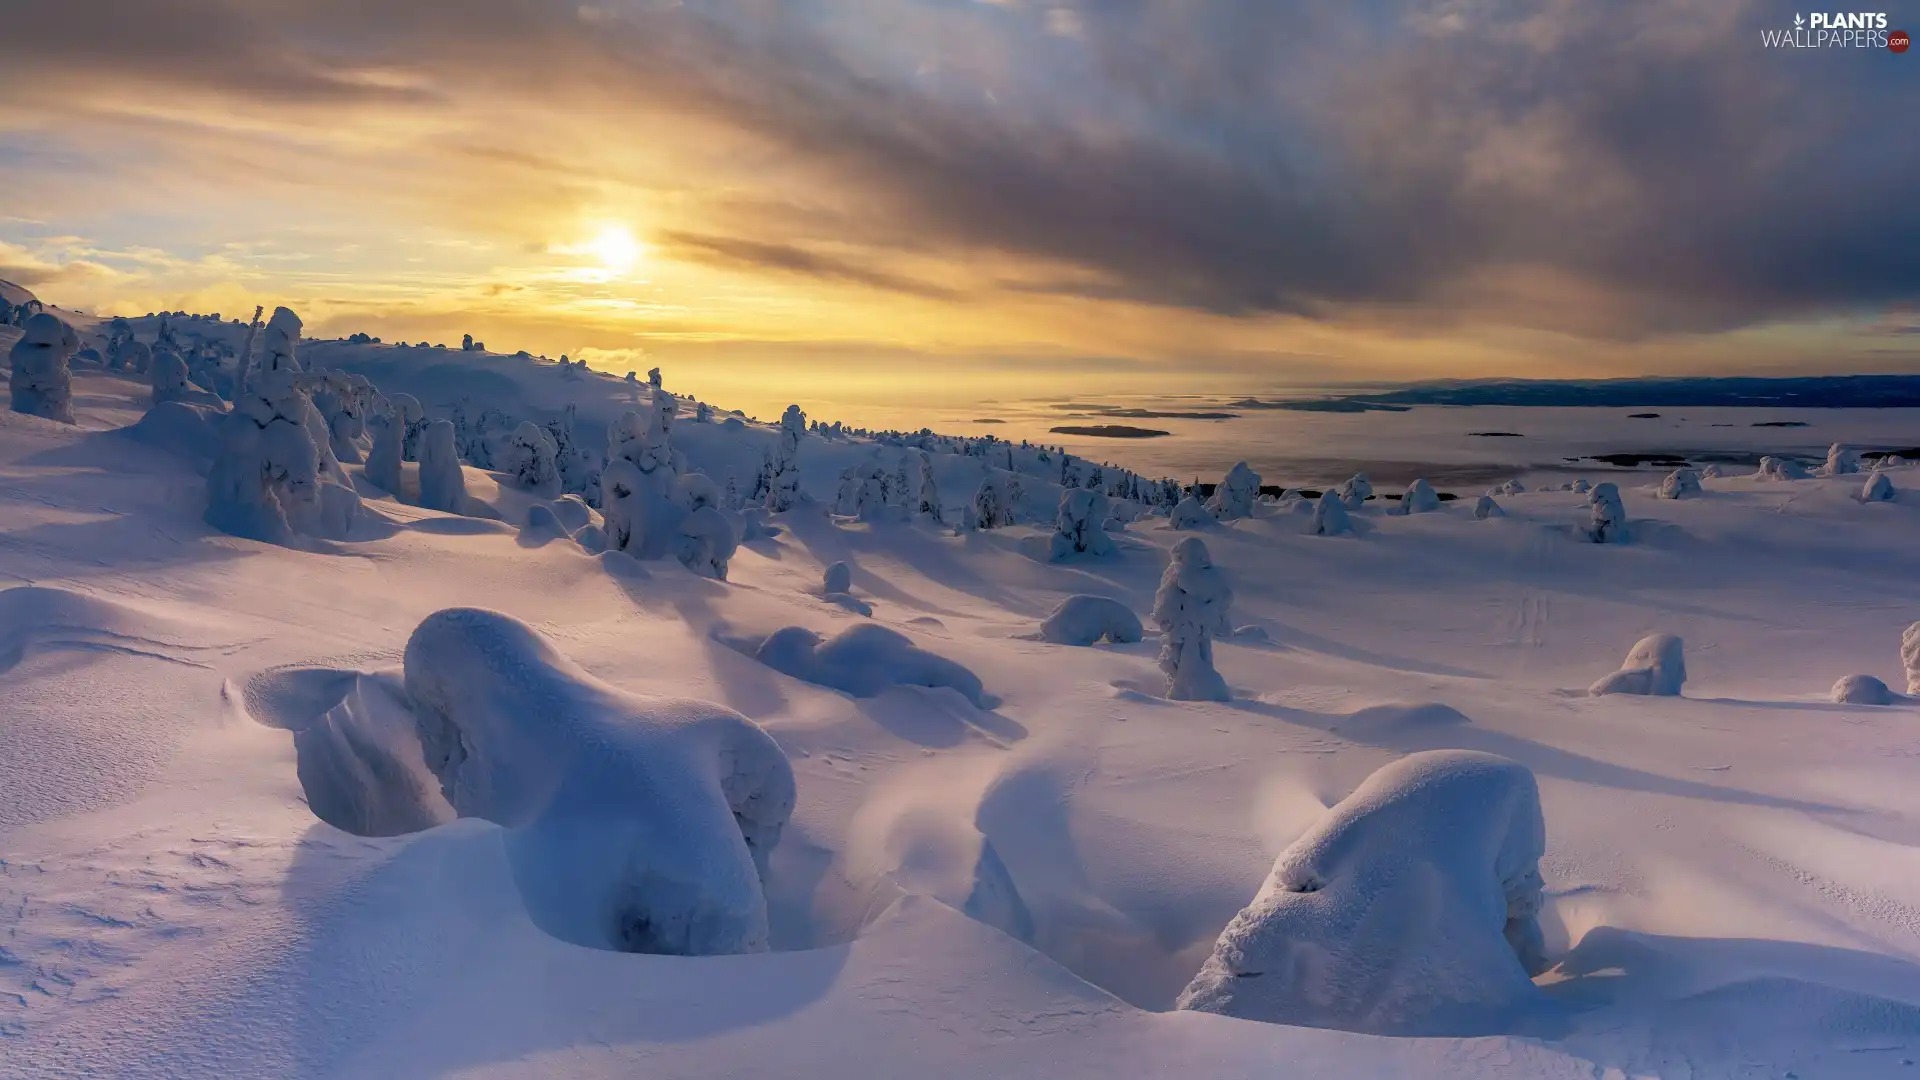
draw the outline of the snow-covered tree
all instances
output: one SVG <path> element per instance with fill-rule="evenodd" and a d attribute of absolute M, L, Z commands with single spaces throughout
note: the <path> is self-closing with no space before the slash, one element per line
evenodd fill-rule
<path fill-rule="evenodd" d="M 1359 509 L 1369 497 L 1375 493 L 1366 473 L 1357 473 L 1342 484 L 1337 490 L 1338 497 L 1347 509 Z"/>
<path fill-rule="evenodd" d="M 1316 535 L 1330 536 L 1343 535 L 1353 531 L 1345 502 L 1338 491 L 1329 491 L 1322 494 L 1315 504 L 1312 519 L 1311 532 Z"/>
<path fill-rule="evenodd" d="M 461 513 L 466 505 L 465 479 L 456 447 L 454 427 L 450 421 L 442 419 L 428 422 L 422 437 L 419 470 L 420 506 L 451 513 Z"/>
<path fill-rule="evenodd" d="M 1702 479 L 1717 479 L 1723 477 L 1723 471 L 1719 465 L 1715 463 L 1709 463 L 1698 470 Z"/>
<path fill-rule="evenodd" d="M 1507 481 L 1493 490 L 1497 494 L 1510 496 L 1525 493 L 1527 488 L 1516 478 Z M 1576 482 L 1576 490 L 1586 492 L 1585 488 L 1578 486 L 1585 484 L 1584 479 Z"/>
<path fill-rule="evenodd" d="M 1593 697 L 1614 694 L 1648 696 L 1679 696 L 1687 677 L 1684 659 L 1684 641 L 1677 635 L 1658 633 L 1644 637 L 1636 643 L 1618 670 L 1593 684 L 1588 691 Z"/>
<path fill-rule="evenodd" d="M 1235 464 L 1216 487 L 1205 507 L 1212 516 L 1221 520 L 1236 520 L 1252 516 L 1253 504 L 1259 493 L 1261 479 L 1244 460 Z"/>
<path fill-rule="evenodd" d="M 1658 498 L 1674 500 L 1698 497 L 1704 493 L 1699 472 L 1690 468 L 1679 468 L 1668 474 L 1663 480 L 1658 490 Z"/>
<path fill-rule="evenodd" d="M 1520 763 L 1477 751 L 1450 749 L 1415 753 L 1383 766 L 1332 808 L 1282 853 L 1250 905 L 1228 922 L 1212 953 L 1178 999 L 1175 1007 L 1268 1022 L 1390 1034 L 1425 1034 L 1435 1025 L 1480 1024 L 1521 1013 L 1541 1000 L 1532 978 L 1551 967 L 1538 919 L 1544 892 L 1539 866 L 1547 842 L 1536 778 Z"/>
<path fill-rule="evenodd" d="M 1854 474 L 1860 472 L 1860 458 L 1856 448 L 1840 443 L 1830 445 L 1826 459 L 1821 471 L 1823 475 L 1832 476 Z"/>
<path fill-rule="evenodd" d="M 695 406 L 694 422 L 700 424 L 709 424 L 713 422 L 713 411 L 711 406 L 704 401 L 696 401 Z"/>
<path fill-rule="evenodd" d="M 1440 509 L 1440 501 L 1436 492 L 1424 479 L 1416 478 L 1410 484 L 1399 505 L 1397 512 L 1403 515 L 1435 512 Z"/>
<path fill-rule="evenodd" d="M 10 386 L 12 411 L 70 424 L 74 423 L 69 361 L 79 344 L 73 328 L 50 313 L 39 312 L 26 319 L 21 337 L 10 349 Z"/>
<path fill-rule="evenodd" d="M 167 349 L 156 354 L 149 368 L 152 401 L 155 405 L 165 401 L 178 401 L 187 398 L 190 393 L 187 363 L 173 352 Z"/>
<path fill-rule="evenodd" d="M 713 502 L 697 502 L 680 522 L 676 555 L 682 563 L 697 574 L 724 581 L 727 576 L 730 560 L 737 550 L 739 539 L 732 522 Z M 681 480 L 705 479 L 701 474 L 689 474 Z"/>
<path fill-rule="evenodd" d="M 1015 524 L 1014 510 L 1007 490 L 1008 476 L 988 466 L 970 504 L 967 525 L 975 529 L 993 529 Z"/>
<path fill-rule="evenodd" d="M 800 502 L 801 494 L 798 467 L 798 455 L 801 439 L 806 430 L 806 416 L 797 405 L 789 405 L 783 414 L 765 497 L 765 507 L 769 513 L 779 513 L 791 510 Z"/>
<path fill-rule="evenodd" d="M 512 475 L 519 485 L 537 493 L 550 496 L 559 494 L 559 478 L 557 466 L 557 449 L 546 432 L 530 421 L 522 421 L 514 431 L 508 445 L 504 470 Z"/>
<path fill-rule="evenodd" d="M 426 416 L 420 402 L 413 395 L 398 393 L 389 397 L 390 407 L 401 424 L 403 460 L 411 462 L 418 460 L 418 443 L 426 423 Z"/>
<path fill-rule="evenodd" d="M 369 481 L 399 498 L 402 493 L 402 452 L 404 429 L 401 419 L 390 410 L 382 409 L 372 413 L 366 423 L 372 437 L 371 450 L 366 457 L 365 474 Z"/>
<path fill-rule="evenodd" d="M 1505 516 L 1497 502 L 1492 496 L 1483 494 L 1477 500 L 1473 516 L 1478 520 L 1483 520 L 1494 517 Z"/>
<path fill-rule="evenodd" d="M 1901 656 L 1907 679 L 1907 693 L 1911 695 L 1920 695 L 1920 622 L 1916 622 L 1908 627 L 1903 633 L 1901 649 Z"/>
<path fill-rule="evenodd" d="M 1895 488 L 1884 472 L 1875 471 L 1869 477 L 1863 486 L 1859 497 L 1862 502 L 1892 501 L 1896 495 Z"/>
<path fill-rule="evenodd" d="M 1213 665 L 1212 643 L 1215 636 L 1232 632 L 1229 612 L 1232 594 L 1223 574 L 1214 566 L 1203 540 L 1190 536 L 1176 543 L 1155 595 L 1151 617 L 1163 633 L 1159 665 L 1167 677 L 1167 696 L 1174 700 L 1230 701 L 1230 692 Z"/>
<path fill-rule="evenodd" d="M 1051 556 L 1056 560 L 1082 555 L 1103 556 L 1113 554 L 1116 548 L 1104 526 L 1111 510 L 1110 501 L 1103 492 L 1086 489 L 1067 489 L 1062 492 L 1056 519 L 1056 531 L 1050 542 Z"/>
<path fill-rule="evenodd" d="M 1589 494 L 1590 522 L 1586 535 L 1593 543 L 1623 543 L 1627 540 L 1628 518 L 1616 485 L 1611 482 L 1604 482 L 1595 486 Z"/>
<path fill-rule="evenodd" d="M 1757 480 L 1788 481 L 1807 479 L 1810 475 L 1804 466 L 1792 459 L 1772 456 L 1763 456 L 1754 475 Z"/>
<path fill-rule="evenodd" d="M 280 306 L 269 321 L 261 363 L 222 421 L 220 446 L 208 478 L 209 502 L 205 520 L 222 531 L 267 542 L 286 543 L 293 535 L 345 538 L 358 511 L 359 501 L 328 446 L 325 425 L 302 387 L 302 372 L 296 355 L 301 322 L 291 310 Z"/>
<path fill-rule="evenodd" d="M 660 390 L 663 384 L 661 369 L 657 367 L 649 369 L 647 375 L 649 385 L 656 391 Z"/>
<path fill-rule="evenodd" d="M 1182 530 L 1199 528 L 1215 520 L 1200 499 L 1192 495 L 1187 495 L 1180 499 L 1169 512 L 1168 519 L 1170 528 Z"/>
<path fill-rule="evenodd" d="M 364 395 L 360 388 L 344 373 L 333 370 L 316 381 L 312 397 L 314 405 L 327 425 L 332 452 L 339 461 L 358 464 L 364 458 L 359 442 L 366 429 L 363 407 Z"/>
<path fill-rule="evenodd" d="M 937 524 L 944 522 L 944 512 L 931 456 L 924 451 L 917 454 L 919 478 L 916 514 L 928 517 Z"/>

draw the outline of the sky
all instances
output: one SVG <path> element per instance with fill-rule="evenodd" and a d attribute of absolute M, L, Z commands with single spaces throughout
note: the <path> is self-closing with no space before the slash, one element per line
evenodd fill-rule
<path fill-rule="evenodd" d="M 450 342 L 470 332 L 496 350 L 579 355 L 610 371 L 661 365 L 675 382 L 709 396 L 805 384 L 813 396 L 900 400 L 1049 392 L 1215 390 L 1494 376 L 1920 371 L 1920 55 L 1872 47 L 1765 49 L 1760 32 L 1792 26 L 1791 7 L 1738 0 L 1579 0 L 1308 3 L 1289 0 L 262 0 L 66 0 L 10 8 L 0 55 L 0 274 L 60 304 L 95 312 L 300 310 L 311 332 Z"/>

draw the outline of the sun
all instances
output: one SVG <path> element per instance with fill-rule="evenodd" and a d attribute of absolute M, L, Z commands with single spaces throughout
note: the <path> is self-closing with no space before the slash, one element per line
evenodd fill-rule
<path fill-rule="evenodd" d="M 610 226 L 599 233 L 586 247 L 598 259 L 606 270 L 618 274 L 631 270 L 644 252 L 643 246 L 634 238 L 629 230 L 622 226 Z"/>

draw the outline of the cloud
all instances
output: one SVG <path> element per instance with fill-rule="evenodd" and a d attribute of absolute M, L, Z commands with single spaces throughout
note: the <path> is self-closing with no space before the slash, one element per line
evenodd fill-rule
<path fill-rule="evenodd" d="M 178 169 L 230 156 L 230 175 L 307 194 L 344 187 L 470 228 L 509 231 L 569 209 L 633 197 L 663 208 L 651 238 L 669 257 L 733 272 L 975 304 L 1063 297 L 1245 320 L 1282 315 L 1326 323 L 1523 326 L 1605 341 L 1706 332 L 1869 309 L 1920 296 L 1920 222 L 1907 205 L 1920 183 L 1920 141 L 1906 136 L 1912 72 L 1873 50 L 1765 51 L 1759 36 L 1781 13 L 1749 0 L 1694 6 L 1639 0 L 1462 0 L 1329 6 L 1296 0 L 1157 0 L 1067 5 L 736 1 L 584 7 L 558 0 L 343 0 L 317 5 L 285 0 L 85 1 L 28 6 L 0 41 L 0 95 L 80 133 L 171 130 Z M 1018 267 L 954 288 L 950 276 L 901 271 L 909 265 Z"/>

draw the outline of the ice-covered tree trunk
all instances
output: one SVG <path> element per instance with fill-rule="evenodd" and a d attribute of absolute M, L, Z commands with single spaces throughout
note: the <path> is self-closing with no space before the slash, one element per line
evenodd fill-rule
<path fill-rule="evenodd" d="M 10 386 L 12 411 L 70 424 L 74 423 L 69 360 L 78 347 L 78 338 L 73 329 L 54 315 L 42 312 L 33 315 L 26 320 L 21 338 L 10 349 Z"/>
<path fill-rule="evenodd" d="M 1102 492 L 1085 489 L 1069 489 L 1062 492 L 1056 519 L 1056 531 L 1051 540 L 1051 554 L 1053 559 L 1063 559 L 1081 555 L 1103 556 L 1113 554 L 1116 545 L 1103 526 L 1111 510 L 1108 497 Z"/>
<path fill-rule="evenodd" d="M 446 420 L 433 420 L 428 424 L 422 437 L 419 471 L 420 505 L 427 508 L 452 513 L 462 513 L 466 503 L 465 480 L 457 450 L 454 425 Z"/>
<path fill-rule="evenodd" d="M 1213 641 L 1216 635 L 1231 633 L 1229 610 L 1232 594 L 1223 574 L 1214 566 L 1203 540 L 1190 536 L 1176 544 L 1155 595 L 1151 617 L 1163 633 L 1159 664 L 1167 679 L 1167 696 L 1174 700 L 1230 701 L 1230 692 L 1213 665 Z"/>

